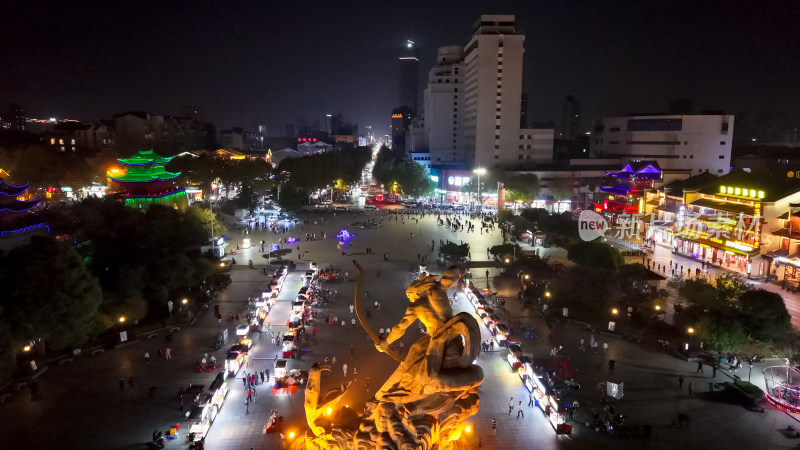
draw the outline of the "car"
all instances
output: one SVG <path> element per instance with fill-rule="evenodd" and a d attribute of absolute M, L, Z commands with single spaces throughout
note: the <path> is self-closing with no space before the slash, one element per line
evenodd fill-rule
<path fill-rule="evenodd" d="M 333 209 L 336 211 L 348 211 L 347 207 L 343 206 L 337 206 Z"/>
<path fill-rule="evenodd" d="M 332 202 L 329 200 L 324 200 L 320 202 L 320 204 L 325 205 L 331 205 Z"/>

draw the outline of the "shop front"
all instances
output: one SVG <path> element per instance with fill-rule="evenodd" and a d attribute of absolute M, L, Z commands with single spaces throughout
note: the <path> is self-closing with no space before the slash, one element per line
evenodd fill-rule
<path fill-rule="evenodd" d="M 787 255 L 779 254 L 780 250 L 764 256 L 772 258 L 772 263 L 775 267 L 775 279 L 788 287 L 796 288 L 800 287 L 800 254 L 788 255 L 788 252 L 782 251 Z"/>
<path fill-rule="evenodd" d="M 673 251 L 677 253 L 705 263 L 756 278 L 766 276 L 766 265 L 759 257 L 760 249 L 740 242 L 727 240 L 720 243 L 705 239 L 691 239 L 684 237 L 675 237 Z"/>

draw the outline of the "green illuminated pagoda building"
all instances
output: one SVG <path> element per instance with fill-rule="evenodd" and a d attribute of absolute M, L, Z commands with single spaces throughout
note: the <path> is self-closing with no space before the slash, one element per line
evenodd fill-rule
<path fill-rule="evenodd" d="M 174 181 L 180 176 L 180 172 L 175 173 L 166 171 L 166 165 L 174 158 L 170 157 L 162 157 L 156 154 L 151 150 L 141 151 L 129 158 L 116 159 L 127 168 L 127 173 L 121 176 L 111 175 L 110 179 L 119 183 L 123 190 L 121 197 L 126 205 L 146 210 L 151 204 L 160 204 L 177 209 L 185 209 L 188 205 L 185 190 L 176 188 Z"/>

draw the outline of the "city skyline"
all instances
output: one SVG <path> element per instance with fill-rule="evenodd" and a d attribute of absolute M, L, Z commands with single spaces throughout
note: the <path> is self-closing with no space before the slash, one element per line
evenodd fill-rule
<path fill-rule="evenodd" d="M 313 5 L 254 5 L 230 10 L 197 5 L 191 10 L 169 5 L 121 3 L 112 10 L 54 3 L 46 7 L 14 5 L 7 8 L 3 53 L 9 63 L 0 86 L 0 103 L 21 103 L 30 117 L 55 117 L 94 121 L 130 110 L 142 110 L 157 114 L 178 114 L 184 105 L 198 105 L 205 120 L 214 121 L 219 129 L 268 123 L 271 127 L 303 117 L 313 120 L 327 113 L 341 113 L 355 124 L 373 126 L 377 135 L 387 134 L 392 109 L 397 106 L 398 59 L 408 38 L 418 46 L 421 88 L 439 47 L 466 44 L 475 20 L 482 14 L 513 14 L 526 37 L 522 91 L 529 94 L 530 121 L 559 120 L 564 96 L 573 95 L 582 104 L 583 130 L 596 118 L 626 114 L 666 112 L 669 100 L 684 97 L 693 99 L 696 112 L 709 109 L 732 113 L 769 111 L 797 115 L 800 94 L 788 88 L 800 69 L 797 53 L 798 31 L 790 24 L 798 5 L 787 2 L 770 2 L 769 6 L 741 5 L 734 9 L 720 2 L 691 3 L 682 1 L 665 4 L 646 2 L 550 4 L 543 2 L 507 2 L 503 4 L 439 2 L 434 7 L 417 2 L 381 6 L 381 10 L 356 2 Z"/>

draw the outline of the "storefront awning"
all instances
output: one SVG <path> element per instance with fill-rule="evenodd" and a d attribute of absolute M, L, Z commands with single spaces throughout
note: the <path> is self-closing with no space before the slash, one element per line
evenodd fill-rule
<path fill-rule="evenodd" d="M 786 228 L 780 228 L 772 231 L 771 233 L 773 236 L 800 240 L 800 233 L 794 232 L 790 232 L 790 230 Z"/>
<path fill-rule="evenodd" d="M 705 208 L 737 214 L 744 214 L 750 216 L 754 216 L 754 206 L 740 203 L 726 202 L 719 202 L 708 199 L 699 199 L 690 203 L 691 206 L 695 206 Z"/>
<path fill-rule="evenodd" d="M 750 251 L 746 251 L 735 248 L 729 247 L 725 245 L 705 239 L 699 238 L 689 238 L 681 236 L 682 239 L 702 245 L 719 249 L 725 251 L 744 256 L 751 257 L 758 256 L 760 253 L 760 248 L 755 248 Z"/>

